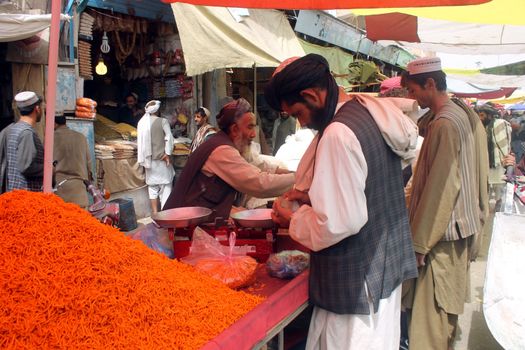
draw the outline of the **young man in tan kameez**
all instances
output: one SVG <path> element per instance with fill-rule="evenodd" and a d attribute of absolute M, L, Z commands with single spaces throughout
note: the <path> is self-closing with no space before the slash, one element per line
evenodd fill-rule
<path fill-rule="evenodd" d="M 462 314 L 464 303 L 469 297 L 469 265 L 476 235 L 480 235 L 487 210 L 487 188 L 488 156 L 479 149 L 483 136 L 481 123 L 462 102 L 450 100 L 446 92 L 446 75 L 441 69 L 440 58 L 422 58 L 408 64 L 408 72 L 403 79 L 403 85 L 409 90 L 409 96 L 417 100 L 421 108 L 429 107 L 433 115 L 426 128 L 423 143 L 414 177 L 412 193 L 409 205 L 409 216 L 420 276 L 411 284 L 409 293 L 404 297 L 404 304 L 412 310 L 409 325 L 409 342 L 411 350 L 428 349 L 445 350 L 452 347 L 457 329 L 458 315 Z"/>

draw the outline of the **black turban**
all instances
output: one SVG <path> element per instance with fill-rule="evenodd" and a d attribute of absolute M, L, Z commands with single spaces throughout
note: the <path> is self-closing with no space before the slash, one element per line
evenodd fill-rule
<path fill-rule="evenodd" d="M 334 116 L 338 100 L 338 86 L 330 71 L 329 65 L 325 58 L 316 54 L 309 54 L 290 63 L 275 74 L 265 88 L 265 97 L 268 104 L 274 109 L 280 111 L 282 110 L 281 103 L 288 100 L 297 101 L 301 91 L 310 88 L 322 88 L 327 90 L 327 99 L 320 120 L 312 120 L 312 127 L 319 130 L 321 134 L 328 125 Z"/>
<path fill-rule="evenodd" d="M 240 117 L 246 113 L 251 112 L 251 106 L 248 101 L 243 98 L 238 99 L 230 102 L 225 105 L 224 106 L 216 117 L 220 130 L 228 134 L 230 126 L 234 124 Z"/>

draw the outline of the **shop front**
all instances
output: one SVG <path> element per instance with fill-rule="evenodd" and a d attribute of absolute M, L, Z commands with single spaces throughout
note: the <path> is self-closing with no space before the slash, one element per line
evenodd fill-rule
<path fill-rule="evenodd" d="M 144 114 L 144 105 L 151 100 L 161 100 L 160 115 L 169 121 L 174 137 L 184 140 L 188 135 L 188 121 L 195 108 L 193 78 L 186 75 L 185 62 L 179 35 L 172 16 L 165 16 L 159 20 L 154 8 L 164 5 L 156 4 L 149 10 L 139 7 L 118 7 L 120 2 L 99 3 L 90 1 L 87 8 L 79 15 L 78 36 L 78 64 L 79 80 L 82 86 L 82 96 L 96 102 L 96 114 L 87 116 L 92 118 L 94 125 L 94 143 L 98 183 L 112 193 L 112 198 L 131 197 L 135 202 L 137 217 L 149 216 L 144 169 L 138 165 L 136 151 L 137 123 Z M 84 117 L 77 107 L 73 117 Z M 132 15 L 115 12 L 116 10 L 137 14 Z M 180 147 L 185 150 L 184 142 Z"/>

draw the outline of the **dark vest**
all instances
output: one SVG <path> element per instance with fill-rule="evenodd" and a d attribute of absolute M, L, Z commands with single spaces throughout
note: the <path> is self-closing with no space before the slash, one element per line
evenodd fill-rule
<path fill-rule="evenodd" d="M 393 153 L 384 140 L 375 122 L 367 109 L 353 99 L 341 107 L 333 121 L 342 123 L 351 129 L 359 141 L 367 163 L 368 173 L 365 188 L 368 216 L 368 221 L 357 234 L 353 235 L 326 249 L 311 253 L 309 293 L 311 303 L 336 314 L 370 314 L 364 282 L 366 282 L 374 308 L 375 313 L 378 309 L 380 299 L 388 298 L 393 290 L 405 280 L 418 276 L 404 196 L 402 171 L 399 157 Z M 353 213 L 347 212 L 350 221 Z"/>
<path fill-rule="evenodd" d="M 228 218 L 237 193 L 235 189 L 215 175 L 210 177 L 204 174 L 201 170 L 211 153 L 219 146 L 224 145 L 234 146 L 231 140 L 225 133 L 221 131 L 213 135 L 198 147 L 190 156 L 170 195 L 163 208 L 163 210 L 180 207 L 200 206 L 214 210 L 211 220 L 216 217 Z"/>
<path fill-rule="evenodd" d="M 156 116 L 150 126 L 150 133 L 152 157 L 153 160 L 160 160 L 165 154 L 165 146 L 166 140 L 165 142 L 166 136 L 164 130 L 162 126 L 162 118 Z"/>

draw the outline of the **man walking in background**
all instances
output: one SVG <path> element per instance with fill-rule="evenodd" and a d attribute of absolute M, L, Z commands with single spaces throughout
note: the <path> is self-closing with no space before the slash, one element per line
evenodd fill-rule
<path fill-rule="evenodd" d="M 156 100 L 152 100 L 147 103 L 145 107 L 146 112 L 139 122 L 137 129 L 137 159 L 139 164 L 145 168 L 145 181 L 148 186 L 148 189 L 152 213 L 157 213 L 159 210 L 159 200 L 162 208 L 171 192 L 172 183 L 175 172 L 171 163 L 170 157 L 173 151 L 174 140 L 171 131 L 169 123 L 166 119 L 158 116 L 158 112 L 161 102 Z"/>
<path fill-rule="evenodd" d="M 55 116 L 55 122 L 54 145 L 53 159 L 56 163 L 54 171 L 57 188 L 56 194 L 67 202 L 74 203 L 85 209 L 89 204 L 89 199 L 84 180 L 92 182 L 93 178 L 91 167 L 91 158 L 86 137 L 80 133 L 67 127 L 65 116 Z"/>
<path fill-rule="evenodd" d="M 32 91 L 19 92 L 15 97 L 16 106 L 20 113 L 20 121 L 7 127 L 0 134 L 0 193 L 20 189 L 34 191 L 42 191 L 43 179 L 44 149 L 41 141 L 34 129 L 37 123 L 41 120 L 42 114 L 41 99 Z"/>

